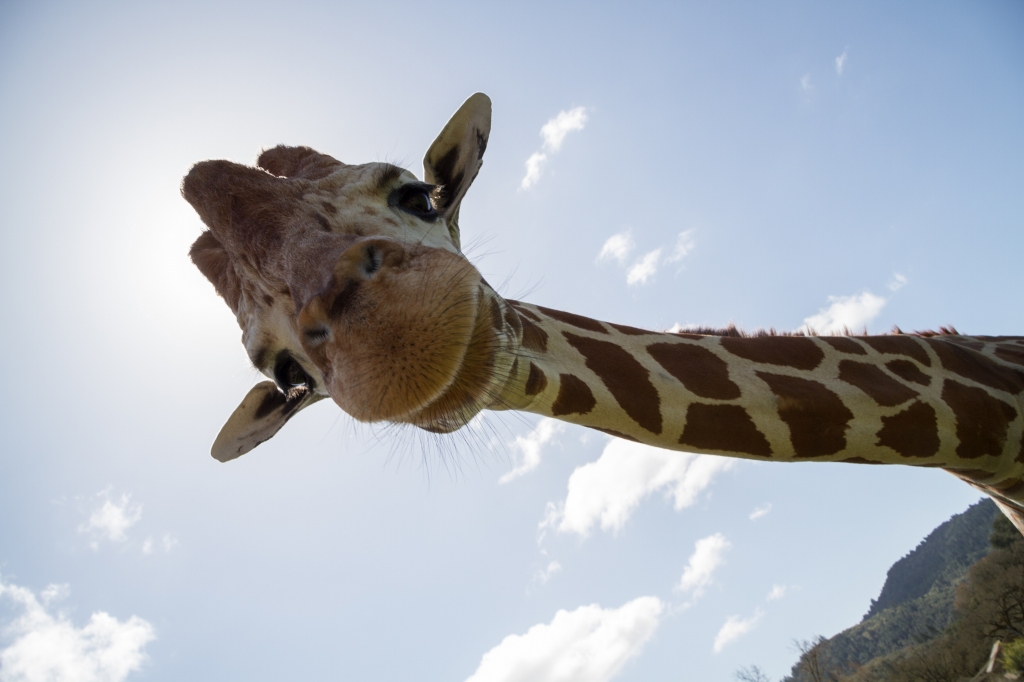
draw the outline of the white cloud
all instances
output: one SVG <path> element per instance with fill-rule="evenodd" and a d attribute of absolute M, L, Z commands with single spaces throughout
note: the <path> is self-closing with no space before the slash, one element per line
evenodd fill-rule
<path fill-rule="evenodd" d="M 537 570 L 534 574 L 534 578 L 535 582 L 539 582 L 541 584 L 546 584 L 551 577 L 562 570 L 561 564 L 557 561 L 551 561 L 546 568 Z"/>
<path fill-rule="evenodd" d="M 540 464 L 543 446 L 549 442 L 557 434 L 564 430 L 564 424 L 556 419 L 544 418 L 537 425 L 531 433 L 526 436 L 516 436 L 515 445 L 521 454 L 521 459 L 512 470 L 503 475 L 499 480 L 499 484 L 504 484 L 533 470 Z"/>
<path fill-rule="evenodd" d="M 597 258 L 598 261 L 616 260 L 623 264 L 636 245 L 629 230 L 611 236 L 606 242 L 605 242 Z"/>
<path fill-rule="evenodd" d="M 580 106 L 570 110 L 562 111 L 555 117 L 549 120 L 541 129 L 541 134 L 544 140 L 544 150 L 555 152 L 559 151 L 564 139 L 569 132 L 583 129 L 588 119 L 585 107 Z"/>
<path fill-rule="evenodd" d="M 168 553 L 178 544 L 177 538 L 168 532 L 162 537 L 161 544 L 165 552 Z M 148 555 L 152 554 L 154 550 L 155 544 L 152 537 L 147 537 L 142 545 L 142 553 Z"/>
<path fill-rule="evenodd" d="M 731 543 L 720 533 L 700 539 L 695 543 L 695 551 L 690 557 L 681 577 L 674 590 L 690 594 L 691 599 L 700 598 L 712 580 L 714 572 L 724 563 L 724 553 L 731 547 Z"/>
<path fill-rule="evenodd" d="M 547 154 L 540 152 L 535 152 L 526 160 L 526 173 L 521 183 L 521 189 L 527 189 L 538 181 L 540 177 L 543 165 L 547 160 Z"/>
<path fill-rule="evenodd" d="M 104 539 L 114 542 L 122 542 L 127 539 L 126 531 L 141 519 L 142 511 L 141 504 L 131 503 L 131 496 L 127 494 L 122 495 L 119 502 L 112 501 L 109 496 L 109 490 L 104 490 L 96 496 L 103 500 L 102 504 L 91 513 L 88 521 L 79 527 L 79 532 L 88 534 L 92 536 L 91 548 L 98 549 L 99 541 Z"/>
<path fill-rule="evenodd" d="M 723 625 L 717 634 L 714 641 L 713 648 L 714 653 L 718 654 L 726 645 L 751 631 L 762 617 L 764 615 L 758 608 L 753 615 L 744 619 L 737 616 L 730 616 Z"/>
<path fill-rule="evenodd" d="M 121 682 L 132 672 L 140 669 L 146 658 L 144 647 L 155 638 L 153 627 L 147 622 L 135 615 L 122 622 L 104 612 L 94 612 L 85 626 L 78 628 L 63 614 L 50 614 L 46 608 L 49 601 L 67 594 L 67 586 L 51 586 L 42 591 L 42 604 L 29 589 L 0 581 L 0 596 L 11 600 L 21 611 L 21 615 L 8 624 L 3 632 L 10 643 L 0 651 L 0 682 Z"/>
<path fill-rule="evenodd" d="M 695 229 L 689 229 L 682 232 L 678 235 L 675 247 L 671 256 L 667 257 L 665 262 L 670 263 L 679 261 L 686 257 L 695 247 L 695 242 L 693 237 Z"/>
<path fill-rule="evenodd" d="M 851 296 L 831 296 L 827 298 L 831 305 L 826 309 L 820 310 L 817 314 L 805 318 L 804 322 L 805 328 L 824 334 L 843 331 L 848 329 L 855 333 L 860 332 L 879 314 L 886 303 L 887 299 L 865 291 L 859 294 Z"/>
<path fill-rule="evenodd" d="M 548 529 L 557 529 L 561 520 L 564 510 L 564 502 L 559 505 L 549 501 L 546 505 L 544 517 L 538 525 L 538 544 L 542 544 Z"/>
<path fill-rule="evenodd" d="M 901 289 L 908 281 L 906 276 L 900 273 L 894 273 L 893 278 L 887 285 L 887 286 L 891 291 L 895 292 Z"/>
<path fill-rule="evenodd" d="M 766 597 L 766 601 L 776 601 L 782 599 L 788 591 L 787 587 L 783 585 L 775 584 L 769 593 Z"/>
<path fill-rule="evenodd" d="M 748 518 L 752 521 L 759 519 L 768 514 L 772 509 L 772 503 L 767 503 L 754 509 Z"/>
<path fill-rule="evenodd" d="M 70 586 L 66 583 L 61 584 L 50 584 L 39 594 L 44 605 L 48 605 L 51 603 L 65 599 L 70 595 Z"/>
<path fill-rule="evenodd" d="M 847 57 L 847 50 L 843 50 L 845 51 L 835 59 L 835 66 L 837 74 L 841 76 L 843 72 L 844 67 Z"/>
<path fill-rule="evenodd" d="M 542 126 L 540 133 L 544 141 L 541 150 L 531 155 L 526 162 L 526 173 L 521 183 L 521 189 L 527 189 L 538 181 L 542 173 L 543 167 L 550 155 L 560 150 L 566 136 L 570 132 L 584 129 L 587 119 L 586 108 L 581 106 L 570 110 L 562 111 Z"/>
<path fill-rule="evenodd" d="M 638 284 L 645 284 L 656 274 L 662 249 L 658 248 L 645 254 L 634 263 L 627 272 L 627 284 L 631 286 Z"/>
<path fill-rule="evenodd" d="M 576 468 L 569 479 L 566 500 L 560 505 L 548 504 L 544 521 L 539 525 L 543 536 L 544 529 L 555 527 L 562 532 L 573 532 L 586 537 L 598 521 L 602 529 L 616 531 L 622 527 L 643 498 L 661 489 L 673 497 L 676 510 L 691 506 L 718 473 L 733 467 L 734 459 L 670 451 L 620 439 L 612 438 L 598 460 Z"/>
<path fill-rule="evenodd" d="M 534 625 L 524 635 L 510 635 L 484 655 L 476 672 L 465 682 L 604 682 L 611 679 L 629 659 L 639 654 L 658 626 L 664 607 L 658 597 L 646 596 L 635 599 L 616 609 L 603 609 L 595 604 L 580 607 L 573 611 L 559 610 L 550 623 Z"/>
<path fill-rule="evenodd" d="M 810 74 L 806 74 L 801 78 L 800 83 L 802 90 L 806 92 L 810 91 L 813 87 L 811 83 Z"/>
<path fill-rule="evenodd" d="M 691 229 L 679 233 L 671 254 L 662 261 L 663 248 L 659 247 L 637 258 L 627 270 L 627 285 L 647 284 L 657 273 L 660 262 L 669 263 L 679 262 L 691 253 L 696 244 L 693 238 L 695 230 Z M 630 230 L 626 230 L 611 237 L 605 242 L 597 258 L 598 262 L 615 260 L 624 265 L 636 245 Z"/>

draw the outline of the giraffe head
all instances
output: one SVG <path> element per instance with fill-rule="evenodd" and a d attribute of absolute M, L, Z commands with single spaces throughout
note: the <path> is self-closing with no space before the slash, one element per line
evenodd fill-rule
<path fill-rule="evenodd" d="M 236 315 L 246 350 L 255 367 L 272 379 L 254 387 L 230 417 L 213 446 L 213 456 L 222 461 L 235 458 L 274 435 L 289 418 L 308 405 L 328 396 L 358 421 L 409 423 L 434 432 L 452 432 L 494 402 L 510 375 L 510 350 L 519 334 L 516 317 L 460 251 L 458 220 L 460 203 L 479 170 L 490 130 L 491 100 L 477 93 L 458 110 L 425 154 L 423 183 L 408 171 L 386 163 L 348 165 L 306 147 L 276 147 L 260 154 L 255 168 L 224 161 L 205 161 L 194 166 L 184 180 L 182 192 L 209 228 L 195 242 L 189 255 Z"/>

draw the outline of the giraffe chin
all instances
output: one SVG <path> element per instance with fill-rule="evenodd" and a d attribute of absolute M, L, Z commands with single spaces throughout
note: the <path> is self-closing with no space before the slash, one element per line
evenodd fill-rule
<path fill-rule="evenodd" d="M 400 268 L 382 268 L 380 276 L 361 283 L 358 296 L 351 299 L 344 315 L 331 322 L 331 339 L 317 348 L 306 348 L 308 355 L 322 371 L 326 390 L 342 409 L 358 421 L 407 423 L 438 431 L 450 431 L 461 427 L 487 404 L 479 399 L 491 389 L 489 377 L 499 342 L 490 313 L 492 294 L 474 267 L 460 256 L 443 250 L 423 247 L 407 252 Z M 388 309 L 387 317 L 379 316 L 380 309 Z M 330 299 L 321 305 L 331 306 Z"/>
<path fill-rule="evenodd" d="M 494 292 L 482 286 L 480 299 L 472 335 L 467 345 L 465 355 L 451 383 L 441 395 L 421 409 L 395 421 L 413 425 L 433 433 L 451 433 L 465 426 L 482 410 L 494 407 L 495 397 L 508 381 L 511 373 L 507 362 L 502 361 L 510 355 L 504 351 L 509 339 L 500 316 L 494 312 L 496 305 L 500 311 L 504 303 Z"/>

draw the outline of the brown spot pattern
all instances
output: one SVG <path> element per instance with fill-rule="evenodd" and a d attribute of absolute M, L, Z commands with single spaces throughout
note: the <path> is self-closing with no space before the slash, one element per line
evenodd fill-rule
<path fill-rule="evenodd" d="M 504 322 L 501 308 L 496 299 L 490 297 L 490 308 L 491 320 L 493 328 L 499 333 L 503 332 L 504 328 Z"/>
<path fill-rule="evenodd" d="M 852 385 L 863 391 L 880 405 L 889 407 L 899 405 L 918 396 L 917 392 L 905 386 L 889 376 L 881 369 L 873 365 L 848 360 L 844 360 L 839 363 L 839 376 L 840 380 Z"/>
<path fill-rule="evenodd" d="M 836 350 L 844 353 L 851 354 L 866 355 L 867 351 L 855 340 L 847 337 L 817 337 L 832 347 Z"/>
<path fill-rule="evenodd" d="M 507 302 L 522 316 L 524 316 L 535 322 L 541 322 L 541 318 L 531 311 L 523 306 L 520 302 L 509 300 Z"/>
<path fill-rule="evenodd" d="M 512 328 L 517 336 L 521 336 L 522 332 L 522 324 L 519 316 L 511 306 L 505 306 L 504 316 L 505 322 Z"/>
<path fill-rule="evenodd" d="M 520 321 L 522 326 L 522 346 L 529 350 L 538 353 L 545 353 L 547 350 L 548 335 L 545 331 L 525 317 L 520 317 Z"/>
<path fill-rule="evenodd" d="M 725 349 L 734 355 L 754 362 L 791 367 L 804 370 L 811 370 L 817 367 L 824 358 L 824 353 L 811 339 L 800 337 L 762 337 L 756 338 L 724 337 L 719 341 Z"/>
<path fill-rule="evenodd" d="M 679 444 L 705 450 L 718 450 L 750 454 L 755 456 L 770 457 L 771 447 L 764 435 L 757 429 L 748 413 L 739 405 L 711 405 L 695 403 L 689 406 L 686 417 L 686 425 L 679 440 Z"/>
<path fill-rule="evenodd" d="M 526 395 L 531 396 L 541 393 L 547 386 L 547 378 L 543 371 L 532 362 L 530 362 L 528 376 L 526 381 L 525 390 Z"/>
<path fill-rule="evenodd" d="M 552 319 L 589 331 L 607 334 L 608 332 L 600 322 L 586 317 L 562 311 L 555 310 L 537 306 L 539 310 Z"/>
<path fill-rule="evenodd" d="M 625 325 L 621 325 L 612 323 L 606 323 L 611 327 L 623 334 L 635 336 L 640 335 L 647 335 L 653 332 Z"/>
<path fill-rule="evenodd" d="M 874 461 L 861 457 L 850 457 L 839 461 L 844 463 L 865 464 L 869 464 L 874 465 L 883 464 L 883 462 Z"/>
<path fill-rule="evenodd" d="M 1024 389 L 1024 376 L 1012 369 L 997 365 L 981 354 L 956 344 L 934 339 L 928 340 L 944 368 L 963 377 L 996 389 L 1015 394 Z"/>
<path fill-rule="evenodd" d="M 563 333 L 567 341 L 584 356 L 586 366 L 598 376 L 623 410 L 642 427 L 656 435 L 662 432 L 662 418 L 660 410 L 660 400 L 657 391 L 649 379 L 649 371 L 627 351 L 614 343 L 584 337 L 569 333 Z"/>
<path fill-rule="evenodd" d="M 995 349 L 994 353 L 996 356 L 1004 361 L 1020 365 L 1024 365 L 1024 351 L 1013 348 L 1009 348 L 1000 346 Z"/>
<path fill-rule="evenodd" d="M 909 360 L 898 359 L 892 360 L 884 365 L 894 374 L 905 380 L 925 386 L 930 385 L 930 377 L 921 370 L 916 364 Z"/>
<path fill-rule="evenodd" d="M 688 339 L 699 340 L 705 337 L 702 335 L 692 333 L 682 332 L 681 331 L 675 333 L 677 336 Z"/>
<path fill-rule="evenodd" d="M 738 399 L 741 395 L 740 388 L 728 377 L 728 364 L 710 351 L 696 344 L 680 343 L 657 343 L 647 347 L 648 353 L 668 372 L 685 386 L 688 390 L 701 397 L 724 400 Z"/>
<path fill-rule="evenodd" d="M 581 380 L 571 374 L 559 374 L 560 383 L 559 392 L 552 406 L 552 416 L 558 416 L 572 414 L 585 414 L 591 411 L 596 405 L 596 401 L 589 387 Z"/>
<path fill-rule="evenodd" d="M 916 401 L 906 409 L 896 415 L 882 418 L 883 426 L 877 434 L 877 444 L 891 448 L 904 457 L 926 458 L 936 454 L 940 446 L 936 413 L 932 407 L 920 401 Z"/>
<path fill-rule="evenodd" d="M 904 355 L 916 360 L 921 364 L 927 367 L 931 366 L 931 361 L 926 351 L 916 338 L 907 336 L 866 336 L 859 339 L 870 346 L 879 353 Z"/>
<path fill-rule="evenodd" d="M 854 416 L 837 395 L 820 383 L 800 378 L 757 372 L 757 376 L 766 382 L 777 398 L 777 407 L 780 418 L 789 426 L 791 441 L 796 457 L 803 458 L 826 456 L 843 450 L 846 446 L 845 431 L 848 423 Z"/>
<path fill-rule="evenodd" d="M 942 398 L 955 414 L 957 425 L 957 435 L 959 442 L 956 451 L 957 455 L 968 460 L 986 455 L 1000 456 L 1006 439 L 1008 425 L 1016 417 L 1016 411 L 1008 404 L 991 396 L 984 389 L 968 386 L 948 379 L 943 383 Z"/>

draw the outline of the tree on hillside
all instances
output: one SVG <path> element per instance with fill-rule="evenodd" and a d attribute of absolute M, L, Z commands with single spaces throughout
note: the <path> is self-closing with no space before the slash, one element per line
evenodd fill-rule
<path fill-rule="evenodd" d="M 738 682 L 771 682 L 770 678 L 756 665 L 751 665 L 753 666 L 741 668 L 734 672 L 734 679 Z"/>
<path fill-rule="evenodd" d="M 794 640 L 793 645 L 801 655 L 797 665 L 797 670 L 802 673 L 812 682 L 838 682 L 839 678 L 827 663 L 824 653 L 824 646 L 827 641 L 825 637 L 819 635 L 809 640 Z"/>

